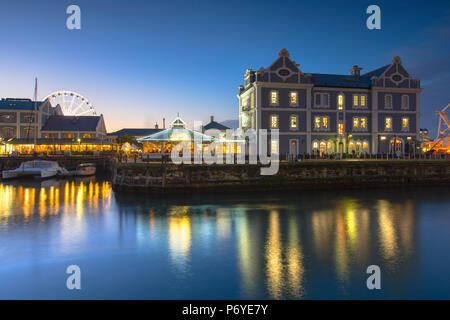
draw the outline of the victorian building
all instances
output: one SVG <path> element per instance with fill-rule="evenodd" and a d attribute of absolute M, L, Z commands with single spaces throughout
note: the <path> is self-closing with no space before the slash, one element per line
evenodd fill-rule
<path fill-rule="evenodd" d="M 394 57 L 392 63 L 366 73 L 361 73 L 362 68 L 355 66 L 349 70 L 349 75 L 306 73 L 291 59 L 288 51 L 284 49 L 279 52 L 278 58 L 269 68 L 261 68 L 257 71 L 248 69 L 245 74 L 245 85 L 239 87 L 239 124 L 241 129 L 279 129 L 279 142 L 272 140 L 269 150 L 279 150 L 280 155 L 314 154 L 341 154 L 412 153 L 412 142 L 419 138 L 420 81 L 411 77 L 402 64 L 400 57 Z"/>

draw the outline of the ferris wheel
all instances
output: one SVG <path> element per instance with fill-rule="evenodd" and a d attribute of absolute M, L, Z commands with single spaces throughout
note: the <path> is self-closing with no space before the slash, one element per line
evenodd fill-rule
<path fill-rule="evenodd" d="M 64 115 L 80 116 L 84 116 L 97 115 L 94 107 L 86 98 L 79 94 L 71 91 L 57 91 L 47 96 L 44 100 L 48 99 L 52 106 L 53 107 L 60 106 L 62 111 Z"/>

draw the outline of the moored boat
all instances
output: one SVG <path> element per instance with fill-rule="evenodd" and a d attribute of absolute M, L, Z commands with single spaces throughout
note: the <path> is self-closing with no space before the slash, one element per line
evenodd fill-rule
<path fill-rule="evenodd" d="M 96 168 L 95 164 L 91 163 L 82 163 L 77 166 L 75 174 L 77 176 L 87 176 L 94 175 L 96 172 Z"/>
<path fill-rule="evenodd" d="M 42 179 L 46 179 L 54 177 L 61 173 L 64 169 L 60 167 L 56 161 L 35 160 L 23 162 L 18 168 L 11 170 L 4 170 L 2 173 L 2 179 L 12 179 L 24 177 L 34 177 Z"/>

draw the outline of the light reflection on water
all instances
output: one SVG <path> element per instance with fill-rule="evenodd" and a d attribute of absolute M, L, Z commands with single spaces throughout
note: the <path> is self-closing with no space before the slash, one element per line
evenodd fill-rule
<path fill-rule="evenodd" d="M 393 190 L 343 191 L 327 191 L 265 196 L 254 195 L 208 196 L 173 196 L 161 197 L 138 194 L 114 194 L 108 181 L 99 181 L 92 178 L 75 181 L 25 181 L 0 184 L 0 260 L 0 275 L 14 290 L 0 289 L 0 298 L 28 297 L 28 290 L 14 284 L 24 275 L 19 271 L 40 269 L 42 280 L 31 275 L 28 283 L 38 292 L 36 298 L 71 298 L 70 294 L 58 286 L 44 294 L 38 289 L 43 281 L 59 281 L 54 268 L 67 265 L 68 261 L 86 265 L 92 270 L 103 267 L 118 274 L 116 291 L 106 288 L 111 278 L 95 278 L 89 291 L 80 293 L 79 298 L 264 298 L 276 299 L 325 298 L 382 298 L 387 297 L 406 298 L 419 296 L 425 287 L 425 294 L 450 297 L 449 289 L 441 283 L 441 278 L 417 278 L 419 274 L 436 273 L 449 267 L 448 249 L 450 245 L 448 231 L 449 220 L 450 200 L 448 190 L 410 189 L 393 194 Z M 383 292 L 374 294 L 365 288 L 366 268 L 372 264 L 380 265 L 384 273 Z M 439 239 L 421 231 L 435 229 Z M 426 209 L 431 203 L 436 209 Z M 437 267 L 432 261 L 441 261 Z"/>

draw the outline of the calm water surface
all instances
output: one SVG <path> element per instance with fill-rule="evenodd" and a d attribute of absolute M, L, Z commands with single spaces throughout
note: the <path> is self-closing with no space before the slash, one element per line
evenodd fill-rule
<path fill-rule="evenodd" d="M 374 298 L 450 298 L 450 188 L 435 187 L 402 189 L 322 191 L 301 191 L 290 193 L 167 196 L 163 198 L 141 194 L 114 194 L 109 182 L 93 178 L 84 180 L 0 182 L 0 298 L 65 299 L 75 298 L 102 299 L 255 299 Z M 366 267 L 372 264 L 380 265 L 382 272 L 382 290 L 375 292 L 366 289 Z M 66 267 L 72 264 L 80 266 L 82 273 L 82 291 L 66 290 Z"/>

